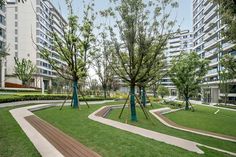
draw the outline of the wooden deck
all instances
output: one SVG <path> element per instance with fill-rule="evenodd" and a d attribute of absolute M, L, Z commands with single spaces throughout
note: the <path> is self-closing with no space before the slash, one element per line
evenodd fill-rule
<path fill-rule="evenodd" d="M 105 118 L 108 114 L 112 108 L 109 106 L 102 109 L 102 110 L 97 113 L 96 112 L 96 116 L 102 117 Z"/>
<path fill-rule="evenodd" d="M 64 133 L 50 124 L 44 121 L 36 116 L 32 115 L 24 118 L 36 129 L 58 150 L 62 154 L 66 157 L 101 157 L 101 156 L 90 149 Z"/>

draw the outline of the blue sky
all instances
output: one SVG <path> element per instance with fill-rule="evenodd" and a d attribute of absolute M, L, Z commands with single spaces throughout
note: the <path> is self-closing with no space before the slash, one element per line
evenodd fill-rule
<path fill-rule="evenodd" d="M 180 27 L 182 30 L 187 29 L 192 30 L 192 4 L 192 0 L 179 0 L 179 7 L 177 10 L 177 17 L 178 23 L 181 23 L 181 27 Z M 104 9 L 109 7 L 109 0 L 95 0 L 95 11 L 98 10 Z M 65 4 L 64 0 L 52 0 L 52 1 L 55 5 L 57 8 L 61 7 L 61 12 L 64 17 L 66 17 L 67 13 Z M 82 5 L 82 0 L 74 0 L 73 3 L 74 8 L 77 13 L 79 13 L 79 10 L 82 10 L 83 6 Z M 98 21 L 100 20 L 98 19 L 97 19 Z M 88 0 L 84 0 L 86 1 Z"/>

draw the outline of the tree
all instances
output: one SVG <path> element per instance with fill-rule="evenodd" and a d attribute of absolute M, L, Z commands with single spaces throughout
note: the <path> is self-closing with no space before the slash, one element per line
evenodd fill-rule
<path fill-rule="evenodd" d="M 180 95 L 183 96 L 185 103 L 186 103 L 185 110 L 189 110 L 189 99 L 197 93 L 198 93 L 199 89 L 200 89 L 200 85 L 205 75 L 207 74 L 209 61 L 204 59 L 201 59 L 199 55 L 198 54 L 194 52 L 189 52 L 191 53 L 181 53 L 179 57 L 178 58 L 174 58 L 172 62 L 173 62 L 171 69 L 170 67 L 170 72 L 169 74 L 173 83 L 174 83 L 178 90 Z"/>
<path fill-rule="evenodd" d="M 102 85 L 104 96 L 105 100 L 107 97 L 107 92 L 112 85 L 112 82 L 113 72 L 111 68 L 111 62 L 108 60 L 111 60 L 111 53 L 109 49 L 109 42 L 107 39 L 107 35 L 104 31 L 100 33 L 101 41 L 98 42 L 100 42 L 100 46 L 101 48 L 99 49 L 94 57 L 94 68 L 96 73 L 98 77 L 100 82 Z"/>
<path fill-rule="evenodd" d="M 100 13 L 107 18 L 111 17 L 115 19 L 115 26 L 109 26 L 110 35 L 111 39 L 111 43 L 114 48 L 112 52 L 113 59 L 111 66 L 116 75 L 120 78 L 125 82 L 129 84 L 130 88 L 130 97 L 131 121 L 137 121 L 136 109 L 135 104 L 135 86 L 139 84 L 144 85 L 149 82 L 153 75 L 152 69 L 155 67 L 156 63 L 161 60 L 162 52 L 165 46 L 167 40 L 170 36 L 170 33 L 174 27 L 175 21 L 171 21 L 170 18 L 171 12 L 173 7 L 177 7 L 178 3 L 173 0 L 147 1 L 141 0 L 111 0 L 112 6 L 106 10 Z"/>
<path fill-rule="evenodd" d="M 224 55 L 222 59 L 220 61 L 221 65 L 231 74 L 233 74 L 233 76 L 231 76 L 235 78 L 236 76 L 236 60 L 235 56 L 229 54 L 225 54 L 227 55 Z"/>
<path fill-rule="evenodd" d="M 34 64 L 33 64 L 31 60 L 28 60 L 24 58 L 21 60 L 19 60 L 19 59 L 15 57 L 14 59 L 15 61 L 15 69 L 14 67 L 15 75 L 22 81 L 22 85 L 26 86 L 28 82 L 32 79 L 33 74 L 36 72 L 36 68 Z"/>
<path fill-rule="evenodd" d="M 87 67 L 88 59 L 91 48 L 94 41 L 93 28 L 93 22 L 95 18 L 93 11 L 94 2 L 84 6 L 83 18 L 81 23 L 78 22 L 78 17 L 73 12 L 72 1 L 65 0 L 68 7 L 69 12 L 68 21 L 68 26 L 61 22 L 62 35 L 58 35 L 58 34 L 52 27 L 52 31 L 50 34 L 53 39 L 53 48 L 55 52 L 57 52 L 59 59 L 63 61 L 66 64 L 62 64 L 53 59 L 50 51 L 46 48 L 39 47 L 42 57 L 49 62 L 52 67 L 57 73 L 60 76 L 67 80 L 73 81 L 73 91 L 72 98 L 73 96 L 72 102 L 73 108 L 78 108 L 79 106 L 78 92 L 79 86 L 78 88 L 78 83 L 83 81 L 87 75 Z"/>
<path fill-rule="evenodd" d="M 169 91 L 167 87 L 160 85 L 158 88 L 158 92 L 157 90 L 158 96 L 159 94 L 162 98 L 163 100 L 164 97 L 169 95 Z"/>
<path fill-rule="evenodd" d="M 223 32 L 224 37 L 229 41 L 236 42 L 236 19 L 235 21 L 236 15 L 236 0 L 214 0 L 215 3 L 219 4 L 219 12 L 222 18 L 222 23 L 227 25 Z"/>

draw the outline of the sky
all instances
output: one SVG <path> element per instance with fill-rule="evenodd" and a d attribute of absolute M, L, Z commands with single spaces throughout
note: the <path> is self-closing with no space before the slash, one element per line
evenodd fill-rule
<path fill-rule="evenodd" d="M 192 0 L 178 0 L 179 2 L 179 7 L 176 12 L 177 12 L 177 16 L 178 24 L 180 24 L 181 31 L 182 30 L 189 29 L 191 32 L 192 28 L 192 4 Z M 53 3 L 59 11 L 60 10 L 61 14 L 66 18 L 67 14 L 67 9 L 64 0 L 52 0 Z M 95 11 L 96 11 L 110 7 L 109 6 L 109 0 L 94 0 L 95 2 Z M 79 10 L 82 10 L 83 6 L 82 5 L 82 0 L 73 0 L 73 6 L 76 12 L 80 14 Z M 99 17 L 95 20 L 99 21 Z M 86 1 L 88 0 L 84 0 Z M 60 8 L 62 9 L 59 9 Z"/>
<path fill-rule="evenodd" d="M 180 28 L 181 30 L 185 30 L 187 29 L 191 31 L 192 31 L 192 0 L 178 0 L 179 2 L 179 7 L 176 11 L 177 15 L 174 17 L 177 17 L 177 22 L 178 26 L 180 23 Z M 53 3 L 59 11 L 63 16 L 65 19 L 67 16 L 67 8 L 65 4 L 65 0 L 52 0 Z M 95 1 L 95 5 L 94 10 L 97 11 L 108 8 L 110 4 L 109 5 L 109 0 L 93 0 Z M 73 6 L 74 10 L 77 14 L 81 14 L 81 10 L 83 9 L 83 0 L 73 0 Z M 93 68 L 90 67 L 89 72 L 90 77 L 93 79 L 98 79 L 95 72 Z M 98 17 L 95 21 L 99 22 L 103 19 Z M 84 0 L 85 2 L 90 1 L 88 0 Z M 95 24 L 96 26 L 96 23 Z"/>

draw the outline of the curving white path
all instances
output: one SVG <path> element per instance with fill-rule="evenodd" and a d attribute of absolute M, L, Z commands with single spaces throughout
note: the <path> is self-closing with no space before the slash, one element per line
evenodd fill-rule
<path fill-rule="evenodd" d="M 145 129 L 127 124 L 104 118 L 99 116 L 96 116 L 96 114 L 108 106 L 103 106 L 105 107 L 102 107 L 93 113 L 88 116 L 91 119 L 98 122 L 114 127 L 119 129 L 137 134 L 148 138 L 156 140 L 162 142 L 179 147 L 183 149 L 201 154 L 205 153 L 200 149 L 197 147 L 198 143 L 183 139 L 168 135 Z"/>

